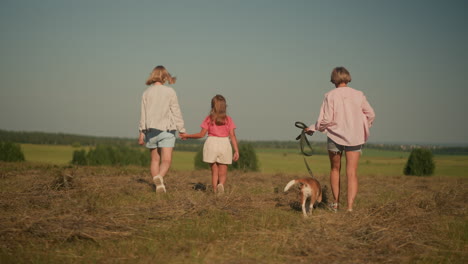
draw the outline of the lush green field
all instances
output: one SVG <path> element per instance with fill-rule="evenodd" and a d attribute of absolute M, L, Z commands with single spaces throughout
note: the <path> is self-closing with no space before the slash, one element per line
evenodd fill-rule
<path fill-rule="evenodd" d="M 402 175 L 409 153 L 389 151 L 365 150 L 361 158 L 358 170 L 358 174 L 372 176 L 381 176 L 390 175 L 388 176 Z M 258 152 L 258 156 L 260 161 L 261 171 L 265 173 L 289 173 L 308 174 L 303 160 L 303 156 L 295 153 L 265 152 Z M 434 158 L 436 165 L 434 176 L 464 177 L 468 176 L 468 156 L 435 156 Z M 320 155 L 306 157 L 311 170 L 318 176 L 328 175 L 329 171 L 329 163 L 328 156 Z M 345 168 L 343 167 L 342 171 L 343 173 Z M 343 157 L 343 165 L 345 165 Z"/>
<path fill-rule="evenodd" d="M 28 144 L 21 144 L 21 148 L 25 156 L 26 161 L 37 163 L 45 163 L 61 165 L 70 163 L 72 159 L 73 151 L 80 148 L 74 148 L 70 146 L 60 145 L 50 145 Z"/>
<path fill-rule="evenodd" d="M 382 175 L 401 175 L 409 154 L 408 152 L 390 151 L 370 149 L 365 149 L 361 158 L 358 173 L 361 175 L 377 176 Z M 308 174 L 304 163 L 303 156 L 299 154 L 298 150 L 288 149 L 258 149 L 257 154 L 259 159 L 261 172 L 266 173 Z M 21 144 L 26 160 L 35 163 L 44 163 L 61 165 L 68 164 L 72 158 L 73 151 L 78 149 L 70 146 Z M 435 156 L 435 161 L 436 165 L 435 176 L 466 177 L 468 169 L 468 156 Z M 181 171 L 190 171 L 194 169 L 194 152 L 187 152 L 174 150 L 172 170 Z M 329 164 L 328 157 L 323 155 L 316 155 L 306 158 L 313 172 L 318 176 L 323 176 L 328 174 L 329 170 Z M 141 151 L 146 151 L 143 147 Z"/>

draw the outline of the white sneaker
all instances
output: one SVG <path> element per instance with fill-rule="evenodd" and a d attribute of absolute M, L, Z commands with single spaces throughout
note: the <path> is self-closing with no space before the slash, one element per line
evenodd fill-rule
<path fill-rule="evenodd" d="M 153 177 L 153 180 L 156 186 L 156 193 L 162 193 L 162 192 L 166 193 L 166 189 L 163 180 L 163 178 L 159 175 Z"/>
<path fill-rule="evenodd" d="M 224 188 L 223 184 L 218 184 L 217 187 L 217 193 L 219 194 L 223 194 L 224 192 Z"/>

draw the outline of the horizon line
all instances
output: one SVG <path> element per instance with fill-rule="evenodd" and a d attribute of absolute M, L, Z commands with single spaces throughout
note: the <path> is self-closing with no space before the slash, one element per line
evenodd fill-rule
<path fill-rule="evenodd" d="M 426 142 L 420 141 L 416 142 L 394 141 L 369 141 L 364 144 L 380 145 L 378 144 L 391 145 L 412 145 L 425 146 L 429 145 L 433 146 L 458 147 L 468 147 L 468 142 L 462 143 L 464 142 Z M 0 132 L 1 131 L 16 133 L 32 133 L 55 134 L 59 134 L 73 136 L 95 137 L 98 138 L 115 138 L 119 139 L 130 140 L 137 139 L 137 137 L 113 136 L 104 136 L 84 134 L 78 134 L 62 132 L 49 132 L 33 130 L 29 131 L 25 130 L 8 130 L 0 128 Z M 239 141 L 246 141 L 267 142 L 271 141 L 282 142 L 294 142 L 297 140 L 267 139 L 256 140 L 252 139 L 239 139 Z M 311 140 L 311 142 L 325 142 L 323 141 L 317 141 Z"/>

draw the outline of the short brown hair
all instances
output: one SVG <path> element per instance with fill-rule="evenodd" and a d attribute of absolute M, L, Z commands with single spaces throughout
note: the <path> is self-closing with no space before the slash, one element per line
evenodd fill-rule
<path fill-rule="evenodd" d="M 174 84 L 176 81 L 176 77 L 172 77 L 170 73 L 168 72 L 164 66 L 160 65 L 154 68 L 146 82 L 146 85 L 150 85 L 157 82 L 164 84 L 167 82 L 170 84 Z"/>
<path fill-rule="evenodd" d="M 342 83 L 348 83 L 352 81 L 351 76 L 348 70 L 344 67 L 337 67 L 335 68 L 334 68 L 331 74 L 331 80 L 330 80 L 333 84 L 338 85 Z"/>

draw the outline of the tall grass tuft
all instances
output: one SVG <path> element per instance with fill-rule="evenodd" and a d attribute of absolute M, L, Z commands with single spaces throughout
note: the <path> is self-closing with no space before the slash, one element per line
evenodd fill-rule
<path fill-rule="evenodd" d="M 74 171 L 67 169 L 55 169 L 54 172 L 55 176 L 54 180 L 52 184 L 52 188 L 56 190 L 65 190 L 73 188 L 74 182 Z"/>
<path fill-rule="evenodd" d="M 0 161 L 14 162 L 21 161 L 25 161 L 25 158 L 23 153 L 19 144 L 17 144 L 10 142 L 0 142 Z"/>
<path fill-rule="evenodd" d="M 412 151 L 405 166 L 404 171 L 404 175 L 426 176 L 430 176 L 434 173 L 435 165 L 433 158 L 432 152 L 428 149 L 421 148 L 417 148 Z"/>
<path fill-rule="evenodd" d="M 242 141 L 239 145 L 239 154 L 240 152 L 239 160 L 235 162 L 233 162 L 232 168 L 238 170 L 245 171 L 243 172 L 252 171 L 259 171 L 259 164 L 257 155 L 255 150 L 251 143 L 242 143 Z"/>

